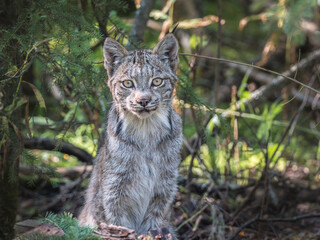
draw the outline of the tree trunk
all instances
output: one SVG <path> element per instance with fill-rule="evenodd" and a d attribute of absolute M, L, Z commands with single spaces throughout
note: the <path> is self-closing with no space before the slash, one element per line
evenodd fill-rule
<path fill-rule="evenodd" d="M 154 5 L 155 1 L 156 0 L 142 0 L 140 8 L 137 10 L 134 23 L 131 31 L 129 36 L 129 40 L 127 46 L 126 46 L 128 50 L 133 50 L 131 49 L 139 48 L 141 43 L 143 42 L 144 30 L 145 32 L 146 25 L 149 18 L 149 15 Z"/>
<path fill-rule="evenodd" d="M 17 211 L 18 189 L 18 171 L 19 167 L 20 143 L 19 139 L 14 130 L 12 126 L 11 127 L 9 123 L 8 134 L 5 138 L 5 143 L 1 145 L 0 152 L 0 218 L 0 239 L 5 240 L 9 240 L 13 239 L 14 235 L 14 227 L 16 216 Z M 3 88 L 0 91 L 8 94 L 8 96 L 13 96 L 13 94 L 11 94 L 16 87 L 14 83 L 12 84 L 8 84 Z M 12 97 L 4 100 L 4 106 L 8 106 L 6 104 L 6 100 L 12 100 Z M 9 120 L 13 121 L 17 117 L 12 114 L 12 118 Z M 2 122 L 2 128 L 4 125 Z"/>
<path fill-rule="evenodd" d="M 14 235 L 14 226 L 16 217 L 17 209 L 18 187 L 18 162 L 19 164 L 18 157 L 13 154 L 13 150 L 10 150 L 11 144 L 7 142 L 1 150 L 2 156 L 1 163 L 1 167 L 0 192 L 0 239 L 7 240 L 13 239 Z M 5 166 L 4 162 L 8 165 Z"/>
<path fill-rule="evenodd" d="M 0 131 L 0 211 L 0 240 L 10 240 L 14 238 L 14 226 L 17 212 L 18 188 L 19 157 L 22 149 L 22 138 L 18 129 L 19 129 L 21 121 L 21 112 L 19 107 L 17 110 L 4 109 L 13 103 L 14 96 L 18 99 L 16 95 L 19 79 L 14 77 L 0 82 L 0 122 L 1 126 Z M 10 29 L 14 27 L 18 20 L 20 12 L 26 5 L 24 0 L 5 0 L 0 3 L 0 7 L 5 10 L 0 12 L 0 24 L 2 25 L 2 29 Z M 6 79 L 9 75 L 5 75 L 12 66 L 21 67 L 24 59 L 19 50 L 19 41 L 11 39 L 8 45 L 9 47 L 2 48 L 2 54 L 12 56 L 12 61 L 5 61 L 1 62 L 0 75 Z M 16 31 L 17 35 L 25 30 L 23 26 Z"/>

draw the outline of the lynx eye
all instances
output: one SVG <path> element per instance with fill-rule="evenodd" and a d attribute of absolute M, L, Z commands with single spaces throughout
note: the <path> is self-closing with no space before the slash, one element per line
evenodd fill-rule
<path fill-rule="evenodd" d="M 134 86 L 133 81 L 129 80 L 126 80 L 122 82 L 122 85 L 127 88 L 132 88 Z"/>
<path fill-rule="evenodd" d="M 163 83 L 163 79 L 159 78 L 154 78 L 152 82 L 152 85 L 155 86 L 159 86 Z"/>

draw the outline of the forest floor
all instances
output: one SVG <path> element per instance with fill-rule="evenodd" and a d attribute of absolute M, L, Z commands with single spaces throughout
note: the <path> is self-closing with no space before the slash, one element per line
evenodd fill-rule
<path fill-rule="evenodd" d="M 274 239 L 290 240 L 301 239 L 320 239 L 320 189 L 318 185 L 311 186 L 311 177 L 308 170 L 302 166 L 293 165 L 284 172 L 272 172 L 273 176 L 271 181 L 267 183 L 268 189 L 263 177 L 253 180 L 246 185 L 238 185 L 225 182 L 221 185 L 217 185 L 197 182 L 195 176 L 189 185 L 185 179 L 179 179 L 179 190 L 173 208 L 173 221 L 180 239 L 253 239 L 269 240 Z M 70 212 L 77 216 L 84 200 L 84 187 L 86 180 L 73 176 L 71 180 L 65 176 L 55 183 L 39 179 L 31 184 L 21 179 L 18 221 L 22 221 L 26 219 L 38 219 L 45 216 L 47 212 L 59 213 Z"/>

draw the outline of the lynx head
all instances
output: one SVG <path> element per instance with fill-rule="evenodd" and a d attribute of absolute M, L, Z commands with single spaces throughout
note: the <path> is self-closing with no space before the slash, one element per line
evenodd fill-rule
<path fill-rule="evenodd" d="M 157 44 L 153 50 L 136 50 L 128 52 L 125 48 L 112 38 L 107 38 L 103 46 L 104 62 L 105 67 L 108 73 L 108 85 L 111 90 L 116 105 L 126 112 L 131 113 L 139 118 L 144 119 L 157 112 L 162 111 L 172 104 L 172 95 L 177 78 L 175 73 L 178 65 L 178 44 L 173 34 L 168 34 Z"/>

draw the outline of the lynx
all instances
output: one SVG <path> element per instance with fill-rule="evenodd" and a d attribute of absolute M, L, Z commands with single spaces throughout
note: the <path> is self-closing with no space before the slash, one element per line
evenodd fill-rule
<path fill-rule="evenodd" d="M 168 228 L 170 233 L 174 234 L 172 225 L 170 223 L 170 208 L 176 194 L 178 169 L 180 162 L 180 150 L 182 139 L 181 119 L 172 106 L 172 102 L 174 87 L 177 80 L 176 71 L 178 64 L 178 45 L 174 36 L 170 33 L 156 45 L 153 50 L 140 50 L 128 51 L 116 41 L 111 38 L 106 39 L 103 48 L 104 64 L 108 74 L 108 84 L 114 100 L 109 112 L 105 142 L 97 155 L 86 196 L 86 202 L 79 219 L 81 225 L 96 225 L 100 222 L 128 227 L 134 229 L 139 234 L 147 234 L 151 229 Z"/>

